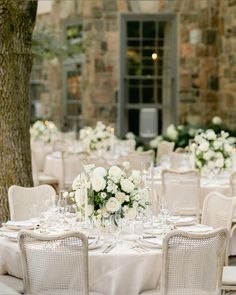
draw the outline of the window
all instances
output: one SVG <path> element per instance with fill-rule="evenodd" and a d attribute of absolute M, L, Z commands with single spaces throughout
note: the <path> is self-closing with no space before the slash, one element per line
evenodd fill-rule
<path fill-rule="evenodd" d="M 120 58 L 121 62 L 120 81 L 119 112 L 119 119 L 120 135 L 124 135 L 127 131 L 131 131 L 140 137 L 140 131 L 143 124 L 140 113 L 145 108 L 154 108 L 156 115 L 156 128 L 155 133 L 161 133 L 164 128 L 171 122 L 175 122 L 176 118 L 176 72 L 176 22 L 174 15 L 154 15 L 126 14 L 121 16 L 121 54 Z"/>
<path fill-rule="evenodd" d="M 83 35 L 83 30 L 82 23 L 76 19 L 74 20 L 68 20 L 65 24 L 65 38 L 70 47 L 70 50 L 73 54 L 73 58 L 69 59 L 69 57 L 64 63 L 63 72 L 64 106 L 65 128 L 68 129 L 74 129 L 79 127 L 82 113 L 82 108 L 81 85 L 82 68 L 83 60 L 83 55 L 80 48 Z"/>

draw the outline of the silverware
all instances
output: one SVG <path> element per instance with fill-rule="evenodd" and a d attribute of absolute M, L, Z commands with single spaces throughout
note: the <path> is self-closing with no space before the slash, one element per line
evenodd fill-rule
<path fill-rule="evenodd" d="M 116 243 L 111 243 L 101 252 L 104 253 L 109 253 L 112 249 L 116 247 Z"/>
<path fill-rule="evenodd" d="M 112 249 L 116 247 L 116 244 L 114 244 L 104 253 L 109 253 Z"/>

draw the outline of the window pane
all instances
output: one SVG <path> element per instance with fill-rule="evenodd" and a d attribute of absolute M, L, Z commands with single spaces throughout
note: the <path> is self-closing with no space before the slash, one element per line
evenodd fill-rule
<path fill-rule="evenodd" d="M 77 115 L 81 114 L 81 106 L 77 104 L 69 104 L 68 102 L 67 107 L 67 115 L 72 116 L 79 116 Z"/>
<path fill-rule="evenodd" d="M 128 110 L 128 130 L 132 132 L 136 135 L 139 135 L 139 110 L 134 110 L 130 109 L 132 110 Z"/>
<path fill-rule="evenodd" d="M 143 88 L 142 89 L 142 99 L 143 103 L 154 103 L 154 89 L 150 87 L 145 87 Z"/>
<path fill-rule="evenodd" d="M 127 24 L 127 36 L 130 37 L 139 37 L 140 25 L 140 23 L 136 21 L 128 21 Z"/>
<path fill-rule="evenodd" d="M 152 80 L 154 79 L 144 79 L 142 83 L 143 86 L 153 86 L 154 81 Z"/>
<path fill-rule="evenodd" d="M 129 98 L 129 103 L 139 103 L 140 101 L 139 96 L 140 98 L 140 93 L 139 88 L 130 87 L 128 90 L 129 94 L 128 96 Z"/>
<path fill-rule="evenodd" d="M 156 34 L 155 26 L 155 22 L 151 21 L 147 21 L 149 22 L 143 22 L 143 37 L 146 38 L 154 38 Z"/>
<path fill-rule="evenodd" d="M 165 23 L 163 22 L 159 22 L 158 25 L 158 37 L 160 38 L 164 38 Z"/>
<path fill-rule="evenodd" d="M 136 40 L 127 40 L 127 46 L 130 47 L 135 47 L 135 48 L 139 47 L 140 44 L 140 40 L 138 39 Z"/>
<path fill-rule="evenodd" d="M 146 67 L 142 69 L 142 75 L 152 75 L 150 76 L 154 75 L 154 71 L 153 67 Z"/>

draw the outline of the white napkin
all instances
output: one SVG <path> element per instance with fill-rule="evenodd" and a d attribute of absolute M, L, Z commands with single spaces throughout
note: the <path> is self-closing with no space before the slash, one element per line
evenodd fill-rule
<path fill-rule="evenodd" d="M 3 236 L 8 238 L 13 241 L 17 241 L 18 232 L 6 232 L 2 234 Z"/>
<path fill-rule="evenodd" d="M 6 225 L 4 226 L 8 228 L 23 229 L 32 229 L 34 226 L 33 222 L 30 220 L 26 220 L 24 221 L 8 221 L 3 225 Z"/>
<path fill-rule="evenodd" d="M 213 230 L 213 227 L 208 226 L 200 224 L 199 225 L 187 226 L 182 227 L 178 227 L 178 230 L 180 230 L 188 232 L 204 232 Z"/>
<path fill-rule="evenodd" d="M 140 241 L 142 244 L 150 247 L 157 248 L 161 248 L 162 246 L 162 239 L 155 237 L 149 237 L 151 238 L 145 237 L 147 238 L 144 238 L 141 240 Z"/>

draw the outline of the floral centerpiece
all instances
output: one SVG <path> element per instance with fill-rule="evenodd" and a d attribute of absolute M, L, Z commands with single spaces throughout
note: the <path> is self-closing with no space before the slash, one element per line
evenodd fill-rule
<path fill-rule="evenodd" d="M 232 147 L 229 139 L 229 135 L 226 131 L 221 131 L 221 133 L 217 135 L 213 129 L 209 129 L 204 132 L 195 136 L 194 141 L 196 146 L 194 146 L 195 150 L 195 163 L 196 167 L 200 169 L 205 175 L 210 172 L 218 173 L 222 171 L 231 167 L 231 163 Z"/>
<path fill-rule="evenodd" d="M 114 130 L 112 127 L 104 125 L 103 123 L 99 121 L 96 125 L 95 128 L 87 127 L 84 128 L 80 130 L 80 139 L 84 144 L 85 148 L 90 150 L 93 151 L 102 149 L 109 150 L 111 146 L 112 140 L 113 135 L 114 137 Z"/>
<path fill-rule="evenodd" d="M 77 176 L 73 182 L 71 191 L 63 194 L 67 196 L 73 197 L 77 205 L 78 209 L 84 208 L 84 198 L 81 192 L 84 188 L 87 190 L 88 204 L 88 214 L 96 219 L 100 220 L 104 217 L 108 217 L 114 215 L 118 210 L 122 217 L 127 217 L 131 219 L 135 218 L 138 213 L 146 208 L 148 204 L 148 199 L 147 190 L 141 187 L 141 178 L 140 171 L 133 170 L 129 176 L 125 167 L 123 170 L 117 166 L 112 166 L 108 169 L 101 167 L 96 167 L 92 165 L 85 166 L 86 172 Z M 128 167 L 128 163 L 125 161 L 124 166 Z"/>
<path fill-rule="evenodd" d="M 51 121 L 46 121 L 48 120 L 42 121 L 38 120 L 32 125 L 30 129 L 30 133 L 32 141 L 40 141 L 47 142 L 51 141 L 53 135 L 55 135 L 58 131 L 58 130 L 55 124 Z"/>

